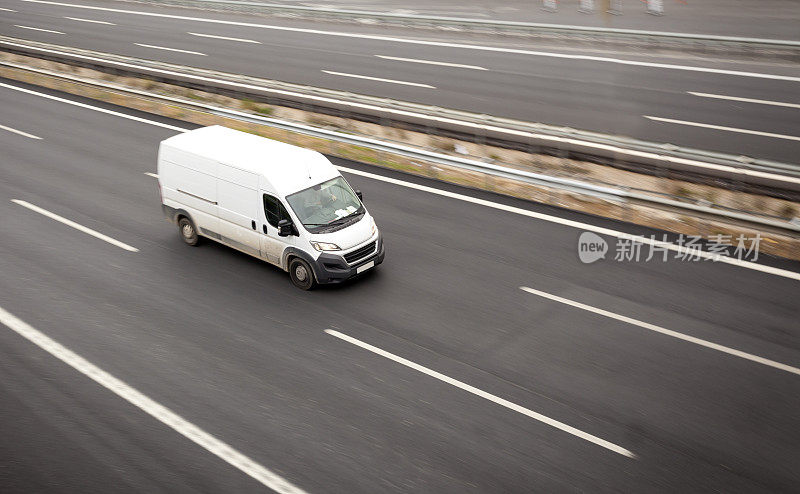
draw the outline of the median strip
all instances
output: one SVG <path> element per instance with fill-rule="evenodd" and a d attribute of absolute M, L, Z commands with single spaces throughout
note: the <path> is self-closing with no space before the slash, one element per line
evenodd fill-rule
<path fill-rule="evenodd" d="M 136 121 L 142 122 L 176 131 L 185 132 L 190 129 L 187 129 L 167 124 L 145 119 L 131 115 L 107 109 L 70 100 L 12 85 L 0 83 L 0 87 L 35 95 L 41 97 L 83 108 L 120 117 Z"/>
<path fill-rule="evenodd" d="M 138 83 L 149 89 L 154 86 L 170 96 L 154 96 L 149 90 L 129 89 L 116 85 L 108 85 L 117 89 L 85 89 L 85 84 L 93 85 L 92 79 L 64 76 L 49 70 L 25 69 L 23 80 L 125 105 L 142 110 L 203 125 L 222 125 L 314 149 L 325 153 L 447 181 L 568 208 L 690 235 L 711 230 L 735 236 L 744 233 L 749 237 L 756 234 L 749 227 L 728 225 L 715 220 L 696 219 L 678 214 L 666 213 L 627 202 L 619 206 L 607 201 L 585 198 L 568 190 L 552 189 L 439 164 L 433 166 L 424 160 L 408 159 L 401 154 L 391 154 L 356 145 L 337 142 L 340 137 L 346 142 L 352 134 L 373 136 L 364 142 L 373 142 L 383 137 L 396 138 L 397 129 L 305 112 L 299 115 L 293 109 L 269 106 L 245 99 L 239 100 L 151 82 L 118 78 L 127 84 Z M 421 186 L 431 192 L 597 233 L 649 244 L 655 240 L 583 222 L 574 221 L 431 187 Z M 718 203 L 724 205 L 734 199 L 741 205 L 752 199 L 762 201 L 759 211 L 777 210 L 784 217 L 795 214 L 794 204 L 755 196 L 697 186 L 698 193 L 723 194 Z M 795 257 L 800 243 L 791 237 L 761 230 L 763 252 Z M 800 273 L 752 262 L 720 256 L 720 262 L 793 279 L 800 279 Z M 540 160 L 551 160 L 546 156 L 488 148 L 505 159 L 516 160 L 527 169 Z M 679 185 L 685 190 L 695 194 L 695 186 L 671 180 L 657 179 L 658 190 L 668 191 Z M 568 161 L 569 166 L 585 167 L 589 177 L 603 176 L 604 169 L 598 165 Z M 183 131 L 187 129 L 120 113 L 121 117 Z M 403 139 L 416 144 L 426 136 L 403 131 Z M 347 134 L 316 130 L 321 126 L 347 129 Z M 353 171 L 380 180 L 395 181 L 396 179 L 372 173 Z M 51 82 L 51 76 L 82 82 L 78 87 L 72 82 Z M 52 96 L 16 87 L 11 88 L 46 97 Z M 15 78 L 21 77 L 16 69 L 3 71 Z M 680 245 L 671 245 L 665 248 L 678 252 L 684 251 Z M 412 188 L 417 185 L 397 179 L 397 184 Z M 314 136 L 318 133 L 333 136 L 333 140 Z M 272 115 L 277 118 L 252 117 L 253 114 Z M 295 123 L 304 120 L 314 125 L 308 125 Z M 111 111 L 87 106 L 96 111 Z M 190 96 L 191 100 L 173 95 Z M 81 104 L 59 98 L 70 104 Z M 217 102 L 211 106 L 206 101 Z"/>

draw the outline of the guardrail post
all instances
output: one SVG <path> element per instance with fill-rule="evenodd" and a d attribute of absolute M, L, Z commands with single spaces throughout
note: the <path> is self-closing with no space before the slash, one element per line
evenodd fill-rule
<path fill-rule="evenodd" d="M 627 198 L 623 198 L 622 202 L 623 206 L 622 206 L 624 218 L 629 222 L 635 222 L 635 216 L 633 208 L 631 206 L 631 202 Z"/>
<path fill-rule="evenodd" d="M 647 13 L 654 15 L 663 15 L 664 11 L 663 0 L 647 0 Z"/>
<path fill-rule="evenodd" d="M 579 7 L 578 12 L 586 14 L 592 14 L 594 11 L 594 0 L 580 0 L 580 4 Z"/>
<path fill-rule="evenodd" d="M 542 10 L 553 13 L 557 12 L 557 1 L 555 0 L 543 0 L 543 3 Z"/>
<path fill-rule="evenodd" d="M 546 186 L 548 199 L 547 198 L 548 204 L 555 206 L 559 206 L 559 203 L 558 198 L 555 191 L 553 187 L 547 187 Z"/>
<path fill-rule="evenodd" d="M 703 216 L 698 216 L 698 232 L 701 238 L 709 238 L 711 231 L 711 225 L 709 219 Z M 711 207 L 712 203 L 709 201 L 704 199 L 696 200 L 696 205 L 704 207 Z"/>
<path fill-rule="evenodd" d="M 472 135 L 472 139 L 473 143 L 479 146 L 483 149 L 486 145 L 486 134 L 484 129 L 480 129 Z"/>

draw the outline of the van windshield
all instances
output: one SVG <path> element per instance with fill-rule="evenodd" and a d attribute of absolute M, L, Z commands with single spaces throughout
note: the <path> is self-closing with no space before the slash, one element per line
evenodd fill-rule
<path fill-rule="evenodd" d="M 340 176 L 291 195 L 287 196 L 287 201 L 300 221 L 309 232 L 316 233 L 336 227 L 344 227 L 360 218 L 364 213 L 364 208 L 360 201 L 345 180 Z"/>

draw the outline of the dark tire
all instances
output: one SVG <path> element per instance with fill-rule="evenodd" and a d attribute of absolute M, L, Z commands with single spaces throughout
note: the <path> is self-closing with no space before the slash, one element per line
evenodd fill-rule
<path fill-rule="evenodd" d="M 179 234 L 182 240 L 188 245 L 192 246 L 196 246 L 200 242 L 200 238 L 198 234 L 195 226 L 191 220 L 185 217 L 181 217 L 178 222 L 178 226 Z"/>
<path fill-rule="evenodd" d="M 310 290 L 315 287 L 316 284 L 314 278 L 313 270 L 307 262 L 299 258 L 293 258 L 289 264 L 289 273 L 292 283 L 297 287 L 303 290 Z"/>

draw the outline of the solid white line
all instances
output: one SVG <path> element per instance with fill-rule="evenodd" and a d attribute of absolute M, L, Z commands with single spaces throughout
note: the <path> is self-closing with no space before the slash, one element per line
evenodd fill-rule
<path fill-rule="evenodd" d="M 643 158 L 720 171 L 736 176 L 757 177 L 796 184 L 800 184 L 800 178 L 791 176 L 753 170 L 677 157 L 662 155 L 658 153 L 632 150 L 617 146 L 590 142 L 577 139 L 506 128 L 474 122 L 467 122 L 451 118 L 429 115 L 421 113 L 344 100 L 335 98 L 303 94 L 293 91 L 277 89 L 266 89 L 261 86 L 181 73 L 173 71 L 153 68 L 147 68 L 148 71 L 161 74 L 174 75 L 201 81 L 307 99 L 361 109 L 371 110 L 424 120 L 454 124 L 464 127 L 522 137 L 549 141 L 557 145 L 562 144 L 591 149 L 599 149 L 637 158 Z M 42 52 L 68 55 L 86 60 L 96 61 L 117 66 L 141 68 L 136 65 L 48 49 L 38 48 Z M 15 46 L 27 46 L 22 44 L 0 40 L 0 44 Z"/>
<path fill-rule="evenodd" d="M 468 65 L 436 61 L 396 57 L 380 55 L 374 55 L 376 57 L 389 60 L 410 62 L 415 63 L 435 65 L 451 67 L 486 71 L 488 69 L 483 67 L 472 65 Z"/>
<path fill-rule="evenodd" d="M 153 178 L 154 178 L 158 179 L 159 177 L 160 176 L 154 173 L 148 172 L 144 172 L 144 174 Z"/>
<path fill-rule="evenodd" d="M 744 268 L 800 281 L 800 273 L 764 265 L 721 255 L 712 254 L 702 251 L 690 250 L 685 247 L 670 243 L 657 241 L 646 237 L 626 233 L 585 223 L 552 216 L 465 195 L 416 184 L 364 171 L 338 166 L 339 170 L 389 183 L 484 206 L 566 226 L 622 239 L 660 247 L 682 254 L 689 253 L 693 255 Z M 0 83 L 0 87 L 4 87 L 86 108 L 92 110 L 115 115 L 124 118 L 182 132 L 186 132 L 190 130 L 146 119 L 87 105 L 10 85 Z"/>
<path fill-rule="evenodd" d="M 13 199 L 10 201 L 15 203 L 45 216 L 60 222 L 75 229 L 94 237 L 116 246 L 128 251 L 137 252 L 140 250 L 136 248 L 81 225 L 61 216 L 22 200 Z"/>
<path fill-rule="evenodd" d="M 789 103 L 766 100 L 737 97 L 717 94 L 687 91 L 688 94 L 690 94 L 701 97 L 720 99 L 760 104 L 792 108 L 800 108 L 800 104 Z"/>
<path fill-rule="evenodd" d="M 0 129 L 1 129 L 14 133 L 33 139 L 41 140 L 42 138 L 25 132 L 21 131 L 2 125 L 0 125 Z"/>
<path fill-rule="evenodd" d="M 587 433 L 563 423 L 499 397 L 420 365 L 349 336 L 334 330 L 326 329 L 326 333 L 396 362 L 463 390 L 507 408 L 602 447 L 619 454 L 632 458 L 636 458 L 635 454 L 620 446 Z"/>
<path fill-rule="evenodd" d="M 382 82 L 398 84 L 405 85 L 435 89 L 435 87 L 430 85 L 418 83 L 387 79 L 368 76 L 345 73 L 338 72 L 326 70 L 322 70 L 322 72 L 333 75 L 355 78 L 377 81 Z"/>
<path fill-rule="evenodd" d="M 187 50 L 178 49 L 158 46 L 157 45 L 153 45 L 138 43 L 134 43 L 135 45 L 148 48 L 176 52 L 206 56 L 208 56 L 204 53 Z"/>
<path fill-rule="evenodd" d="M 67 16 L 63 17 L 66 19 L 83 22 L 99 24 L 107 25 L 111 25 L 113 26 L 117 24 L 115 24 L 110 22 L 95 20 L 81 18 L 69 17 L 65 17 Z"/>
<path fill-rule="evenodd" d="M 189 129 L 179 127 L 142 118 L 82 103 L 38 92 L 4 83 L 0 83 L 0 87 L 4 87 L 10 89 L 65 103 L 83 108 L 124 118 L 182 132 L 187 132 Z"/>
<path fill-rule="evenodd" d="M 644 117 L 655 121 L 705 128 L 724 131 L 755 135 L 780 139 L 800 141 L 800 137 L 787 135 L 764 132 L 730 127 L 720 126 L 702 123 L 680 120 L 644 115 Z"/>
<path fill-rule="evenodd" d="M 260 41 L 245 39 L 229 37 L 220 36 L 189 32 L 186 34 L 189 34 L 195 36 L 209 38 L 241 42 L 248 43 L 261 44 Z"/>
<path fill-rule="evenodd" d="M 795 374 L 800 375 L 800 368 L 794 367 L 718 344 L 671 330 L 655 325 L 584 304 L 528 287 L 520 287 L 522 290 L 535 295 L 601 315 L 610 318 L 634 325 L 662 334 L 745 359 Z"/>
<path fill-rule="evenodd" d="M 14 25 L 14 26 L 19 28 L 37 31 L 52 33 L 57 34 L 65 34 L 65 33 L 58 31 L 46 29 L 27 26 L 19 25 Z"/>
<path fill-rule="evenodd" d="M 582 60 L 676 70 L 690 71 L 769 79 L 800 82 L 800 77 L 729 70 L 671 64 L 644 62 L 604 57 L 547 52 L 496 47 L 399 38 L 376 35 L 361 34 L 260 24 L 166 14 L 73 4 L 40 0 L 21 0 L 27 2 L 130 14 L 220 24 L 258 28 L 289 32 L 296 32 L 329 36 L 363 39 L 429 46 L 434 46 L 492 52 L 497 52 L 565 59 Z"/>
<path fill-rule="evenodd" d="M 0 307 L 0 322 L 27 340 L 102 386 L 190 440 L 256 480 L 265 486 L 281 494 L 302 494 L 305 492 L 286 480 L 230 446 L 139 391 L 133 387 L 112 375 Z"/>
<path fill-rule="evenodd" d="M 0 11 L 15 12 L 19 12 L 17 11 L 12 9 L 4 8 L 0 8 Z"/>
<path fill-rule="evenodd" d="M 582 230 L 659 247 L 682 254 L 686 254 L 727 264 L 796 280 L 800 280 L 800 273 L 743 260 L 735 258 L 687 248 L 683 246 L 650 238 L 614 230 L 589 224 L 536 212 L 525 209 L 498 203 L 453 192 L 438 189 L 372 173 L 345 167 L 337 166 L 338 170 L 385 182 L 459 200 L 521 215 Z"/>

